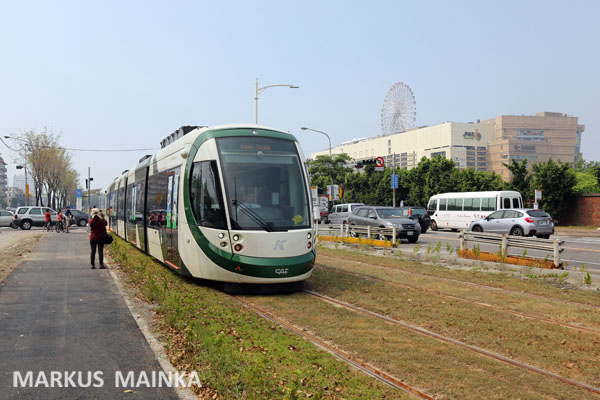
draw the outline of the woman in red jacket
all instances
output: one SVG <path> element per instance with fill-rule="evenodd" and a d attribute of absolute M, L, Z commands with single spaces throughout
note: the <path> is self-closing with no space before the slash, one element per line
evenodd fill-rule
<path fill-rule="evenodd" d="M 102 269 L 106 268 L 103 262 L 103 255 L 104 237 L 106 234 L 106 230 L 107 222 L 104 218 L 104 214 L 99 212 L 98 208 L 92 208 L 92 217 L 89 221 L 89 225 L 91 229 L 90 237 L 91 255 L 91 261 L 92 269 L 95 269 L 95 262 L 96 246 L 98 249 L 100 268 Z"/>

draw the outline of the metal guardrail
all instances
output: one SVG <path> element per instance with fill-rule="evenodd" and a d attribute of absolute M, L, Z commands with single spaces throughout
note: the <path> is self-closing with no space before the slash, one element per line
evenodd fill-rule
<path fill-rule="evenodd" d="M 459 235 L 460 241 L 460 250 L 468 250 L 467 245 L 468 242 L 483 244 L 489 244 L 501 247 L 502 254 L 506 255 L 509 247 L 530 250 L 538 250 L 552 252 L 554 265 L 558 267 L 562 265 L 561 254 L 564 250 L 563 245 L 565 241 L 556 239 L 552 240 L 518 236 L 513 236 L 506 234 L 501 234 L 466 231 L 461 231 Z"/>
<path fill-rule="evenodd" d="M 368 226 L 361 226 L 345 224 L 316 224 L 317 233 L 318 235 L 339 237 L 358 237 L 365 236 L 368 238 L 374 237 L 384 240 L 391 237 L 392 243 L 395 243 L 397 238 L 397 230 L 395 227 L 383 228 Z"/>

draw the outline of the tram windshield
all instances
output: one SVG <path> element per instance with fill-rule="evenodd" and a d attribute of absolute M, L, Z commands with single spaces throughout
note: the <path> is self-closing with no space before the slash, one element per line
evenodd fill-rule
<path fill-rule="evenodd" d="M 285 231 L 295 229 L 304 229 L 310 227 L 308 195 L 300 160 L 294 142 L 281 139 L 261 137 L 229 137 L 217 139 L 232 229 L 243 230 Z"/>

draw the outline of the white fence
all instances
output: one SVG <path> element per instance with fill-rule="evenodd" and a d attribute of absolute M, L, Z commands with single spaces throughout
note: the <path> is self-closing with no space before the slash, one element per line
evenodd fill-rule
<path fill-rule="evenodd" d="M 392 243 L 395 243 L 397 238 L 397 230 L 395 227 L 383 228 L 368 226 L 360 226 L 344 224 L 316 224 L 317 234 L 325 236 L 344 237 L 359 237 L 363 236 L 371 239 L 374 235 L 378 239 L 385 240 L 391 237 Z"/>
<path fill-rule="evenodd" d="M 552 240 L 518 236 L 513 236 L 505 234 L 499 234 L 478 232 L 466 231 L 462 231 L 459 235 L 460 239 L 460 250 L 468 250 L 468 243 L 485 244 L 495 245 L 498 249 L 501 247 L 502 254 L 506 255 L 509 248 L 517 248 L 529 250 L 538 250 L 553 254 L 553 259 L 554 265 L 558 267 L 562 264 L 561 254 L 564 250 L 563 245 L 564 241 L 556 239 Z"/>

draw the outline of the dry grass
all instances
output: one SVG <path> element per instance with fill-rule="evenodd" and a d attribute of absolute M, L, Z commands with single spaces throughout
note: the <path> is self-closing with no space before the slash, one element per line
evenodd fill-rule
<path fill-rule="evenodd" d="M 0 249 L 0 260 L 3 260 L 0 264 L 0 282 L 4 281 L 13 270 L 24 261 L 24 257 L 38 244 L 42 237 L 41 233 L 25 237 L 20 240 Z"/>
<path fill-rule="evenodd" d="M 549 285 L 546 281 L 520 279 L 508 274 L 498 273 L 493 274 L 478 270 L 468 271 L 445 268 L 402 259 L 402 257 L 384 257 L 361 252 L 319 247 L 317 254 L 317 262 L 320 262 L 319 255 L 323 255 L 336 258 L 341 261 L 355 261 L 383 266 L 429 276 L 433 279 L 437 277 L 458 280 L 541 296 L 559 300 L 576 302 L 600 307 L 600 293 L 587 292 L 576 290 L 567 290 L 563 285 Z"/>
<path fill-rule="evenodd" d="M 413 332 L 386 322 L 337 307 L 306 294 L 299 294 L 283 297 L 253 297 L 252 301 L 272 311 L 294 323 L 305 327 L 359 357 L 383 369 L 410 384 L 440 399 L 545 399 L 552 398 L 589 399 L 594 395 L 584 390 L 564 384 L 551 378 L 528 372 L 517 368 Z"/>

